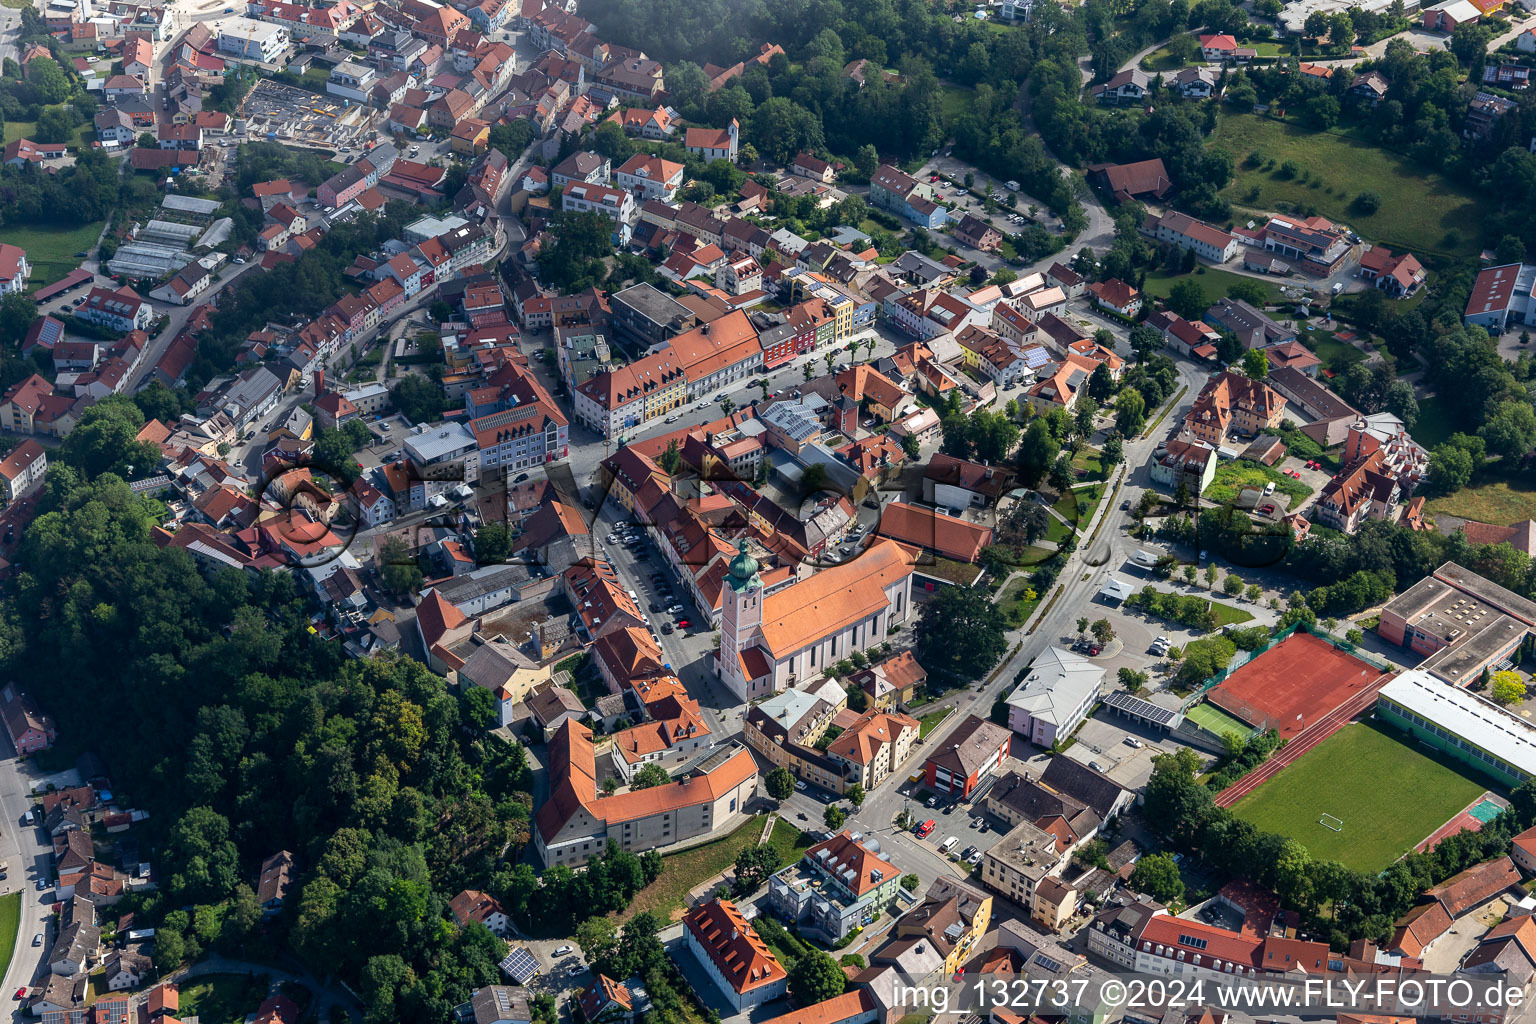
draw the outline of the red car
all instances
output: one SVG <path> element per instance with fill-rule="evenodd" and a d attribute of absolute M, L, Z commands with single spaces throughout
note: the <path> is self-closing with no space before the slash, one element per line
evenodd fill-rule
<path fill-rule="evenodd" d="M 936 826 L 936 822 L 930 819 L 923 822 L 916 828 L 916 835 L 920 838 L 925 838 L 933 832 Z"/>
<path fill-rule="evenodd" d="M 1275 511 L 1275 506 L 1272 504 L 1267 504 L 1259 508 L 1259 513 L 1263 515 L 1272 515 Z"/>
<path fill-rule="evenodd" d="M 28 990 L 25 986 L 17 989 L 14 995 L 14 999 L 21 1000 L 25 998 Z"/>
<path fill-rule="evenodd" d="M 678 628 L 686 629 L 691 625 L 691 621 L 687 619 L 680 619 L 676 624 Z"/>

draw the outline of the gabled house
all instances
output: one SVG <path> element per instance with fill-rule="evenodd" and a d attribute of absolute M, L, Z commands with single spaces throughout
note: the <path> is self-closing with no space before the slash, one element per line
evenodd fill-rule
<path fill-rule="evenodd" d="M 1094 87 L 1092 92 L 1099 102 L 1114 105 L 1138 104 L 1145 101 L 1150 85 L 1150 76 L 1138 67 L 1133 67 L 1117 74 L 1101 85 Z"/>

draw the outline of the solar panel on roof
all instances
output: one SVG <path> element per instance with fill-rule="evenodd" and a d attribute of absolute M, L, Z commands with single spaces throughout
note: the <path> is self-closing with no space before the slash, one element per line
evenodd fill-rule
<path fill-rule="evenodd" d="M 538 962 L 529 951 L 521 947 L 513 947 L 506 958 L 500 962 L 500 969 L 509 977 L 521 984 L 525 984 L 540 971 Z"/>
<path fill-rule="evenodd" d="M 1172 722 L 1175 712 L 1156 704 L 1122 692 L 1108 694 L 1104 699 L 1104 703 L 1113 709 L 1162 725 L 1166 725 Z"/>

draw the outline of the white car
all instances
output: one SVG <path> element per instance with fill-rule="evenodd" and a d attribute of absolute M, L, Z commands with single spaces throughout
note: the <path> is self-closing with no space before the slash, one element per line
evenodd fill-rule
<path fill-rule="evenodd" d="M 669 606 L 666 610 L 668 614 L 676 614 L 680 613 L 684 610 L 683 605 L 679 603 L 676 603 Z"/>
<path fill-rule="evenodd" d="M 1131 747 L 1139 749 L 1143 747 L 1144 743 L 1137 738 L 1132 736 L 1128 736 L 1125 741 Z"/>
<path fill-rule="evenodd" d="M 573 951 L 573 947 L 570 945 L 562 945 L 554 950 L 553 955 L 557 957 L 565 956 Z"/>
<path fill-rule="evenodd" d="M 805 781 L 798 779 L 796 779 L 793 784 L 796 791 L 805 791 L 807 787 Z"/>

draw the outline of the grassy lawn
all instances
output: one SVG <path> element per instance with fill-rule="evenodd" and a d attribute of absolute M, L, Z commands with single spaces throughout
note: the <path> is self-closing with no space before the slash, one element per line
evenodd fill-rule
<path fill-rule="evenodd" d="M 1536 516 L 1536 488 L 1521 481 L 1511 481 L 1504 479 L 1490 479 L 1465 488 L 1453 494 L 1432 499 L 1426 503 L 1426 511 L 1432 514 L 1441 513 L 1501 526 L 1507 526 Z"/>
<path fill-rule="evenodd" d="M 968 586 L 975 580 L 979 572 L 979 567 L 971 563 L 963 563 L 944 557 L 925 553 L 917 564 L 919 572 L 937 579 L 941 579 L 960 586 Z"/>
<path fill-rule="evenodd" d="M 1227 625 L 1234 625 L 1249 621 L 1255 617 L 1249 612 L 1235 606 L 1216 601 L 1211 601 L 1211 608 L 1215 616 L 1216 628 L 1219 629 Z"/>
<path fill-rule="evenodd" d="M 1419 416 L 1410 432 L 1414 439 L 1427 448 L 1431 448 L 1447 440 L 1451 434 L 1455 432 L 1455 426 L 1444 406 L 1442 399 L 1438 395 L 1418 401 Z"/>
<path fill-rule="evenodd" d="M 249 978 L 243 975 L 227 974 L 213 974 L 182 983 L 180 990 L 181 1016 L 195 1015 L 206 1024 L 240 1024 L 266 996 L 269 987 L 264 977 Z"/>
<path fill-rule="evenodd" d="M 1185 712 L 1186 718 L 1207 731 L 1219 736 L 1231 735 L 1245 739 L 1254 728 L 1235 716 L 1206 701 L 1192 707 Z"/>
<path fill-rule="evenodd" d="M 1335 374 L 1343 373 L 1351 363 L 1364 360 L 1365 356 L 1364 352 L 1350 344 L 1337 340 L 1333 332 L 1304 332 L 1302 338 L 1322 361 L 1325 369 Z"/>
<path fill-rule="evenodd" d="M 1392 247 L 1463 256 L 1477 254 L 1482 234 L 1475 226 L 1490 222 L 1491 205 L 1486 198 L 1440 175 L 1426 171 L 1403 158 L 1347 134 L 1320 133 L 1250 114 L 1223 113 L 1211 141 L 1232 153 L 1237 163 L 1234 180 L 1221 194 L 1231 202 L 1255 210 L 1272 210 L 1279 201 L 1315 208 L 1321 216 L 1348 225 L 1362 236 Z M 1382 198 L 1377 212 L 1367 215 L 1351 208 L 1356 195 L 1371 190 Z M 1278 176 L 1282 163 L 1291 162 L 1298 170 L 1296 177 L 1285 181 Z M 1257 150 L 1267 161 L 1259 167 L 1250 166 L 1246 157 Z M 1447 239 L 1447 232 L 1455 229 L 1460 239 Z"/>
<path fill-rule="evenodd" d="M 13 892 L 0 898 L 0 974 L 4 973 L 13 957 L 20 919 L 21 905 L 21 892 Z"/>
<path fill-rule="evenodd" d="M 1162 298 L 1168 297 L 1174 283 L 1186 279 L 1194 280 L 1204 291 L 1206 305 L 1224 297 L 1231 286 L 1238 282 L 1254 282 L 1263 286 L 1270 304 L 1279 304 L 1282 299 L 1277 285 L 1250 277 L 1212 268 L 1198 267 L 1195 271 L 1185 274 L 1170 274 L 1163 270 L 1149 271 L 1146 277 L 1144 291 L 1148 294 Z"/>
<path fill-rule="evenodd" d="M 764 824 L 757 816 L 748 819 L 727 836 L 717 841 L 663 857 L 664 868 L 657 880 L 640 891 L 630 905 L 616 916 L 616 923 L 621 923 L 641 911 L 653 912 L 662 920 L 680 920 L 685 909 L 685 897 L 690 890 L 733 865 L 740 851 L 756 845 Z"/>
<path fill-rule="evenodd" d="M 1389 730 L 1364 723 L 1346 726 L 1233 807 L 1234 813 L 1263 830 L 1293 837 L 1307 847 L 1314 859 L 1335 859 L 1356 870 L 1374 872 L 1383 869 L 1473 801 L 1487 786 L 1468 772 L 1433 759 Z M 1342 819 L 1342 831 L 1335 831 L 1318 823 L 1324 812 Z"/>
<path fill-rule="evenodd" d="M 804 850 L 813 844 L 810 836 L 780 817 L 776 818 L 767 845 L 773 848 L 779 853 L 782 864 L 788 865 L 798 860 Z"/>
<path fill-rule="evenodd" d="M 945 708 L 920 716 L 920 739 L 925 737 L 953 712 L 953 708 Z"/>
<path fill-rule="evenodd" d="M 1268 482 L 1274 482 L 1277 491 L 1293 498 L 1292 506 L 1314 493 L 1311 487 L 1272 468 L 1248 461 L 1234 460 L 1221 463 L 1210 486 L 1203 496 L 1218 503 L 1227 503 L 1235 500 L 1240 490 L 1246 486 L 1264 487 Z"/>
<path fill-rule="evenodd" d="M 4 142 L 8 144 L 18 139 L 25 138 L 31 139 L 36 133 L 36 122 L 5 121 L 4 126 Z"/>
<path fill-rule="evenodd" d="M 1040 595 L 1036 594 L 1026 600 L 1030 587 L 1028 579 L 1020 578 L 1012 581 L 1004 590 L 997 603 L 1011 627 L 1016 628 L 1021 627 L 1041 601 Z"/>
<path fill-rule="evenodd" d="M 1105 468 L 1099 450 L 1084 448 L 1073 461 L 1072 465 L 1075 470 L 1090 478 L 1102 478 L 1105 474 Z"/>
<path fill-rule="evenodd" d="M 68 230 L 35 228 L 23 226 L 8 226 L 3 233 L 5 241 L 26 250 L 33 270 L 29 283 L 35 289 L 57 281 L 79 266 L 80 260 L 74 256 L 75 252 L 93 250 L 105 222 L 99 221 Z"/>
<path fill-rule="evenodd" d="M 1080 529 L 1091 520 L 1095 509 L 1103 495 L 1105 487 L 1101 481 L 1071 489 L 1060 496 L 1053 506 L 1057 513 Z M 1048 530 L 1047 539 L 1058 540 L 1053 536 Z M 1060 526 L 1053 521 L 1052 526 Z"/>
<path fill-rule="evenodd" d="M 942 115 L 946 124 L 952 124 L 974 108 L 975 94 L 973 89 L 954 85 L 942 85 L 941 90 L 941 105 Z"/>

